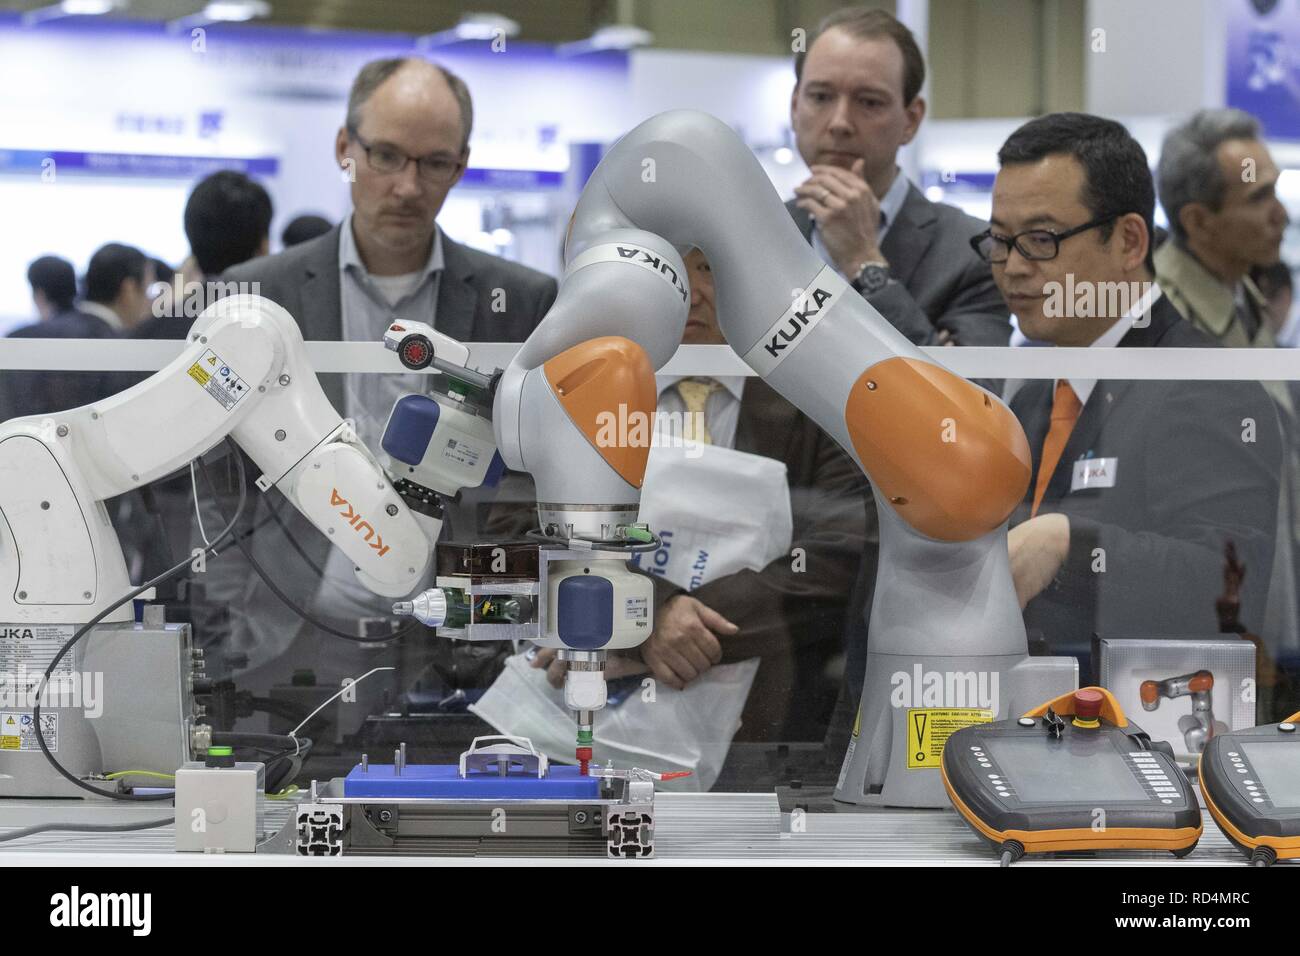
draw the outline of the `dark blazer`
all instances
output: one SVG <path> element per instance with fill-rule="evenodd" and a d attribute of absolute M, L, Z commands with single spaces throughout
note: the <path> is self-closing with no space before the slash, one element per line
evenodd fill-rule
<path fill-rule="evenodd" d="M 1050 652 L 1088 656 L 1094 631 L 1114 636 L 1213 635 L 1219 631 L 1214 602 L 1224 589 L 1224 543 L 1232 541 L 1247 569 L 1242 598 L 1242 622 L 1254 633 L 1260 632 L 1273 558 L 1278 514 L 1281 435 L 1273 405 L 1261 385 L 1251 382 L 1097 381 L 1048 484 L 1039 514 L 1058 512 L 1069 516 L 1070 553 L 1053 583 L 1024 609 L 1027 628 L 1041 632 Z M 1020 388 L 1010 402 L 1029 439 L 1035 471 L 1025 500 L 1011 518 L 1012 528 L 1029 517 L 1051 410 L 1054 381 L 1037 379 Z M 1129 330 L 1119 347 L 1213 347 L 1215 343 L 1181 317 L 1166 296 L 1154 305 L 1149 326 Z M 1114 487 L 1071 491 L 1074 463 L 1083 458 L 1117 458 Z M 1254 442 L 1243 440 L 1248 418 L 1254 422 Z M 1095 548 L 1104 552 L 1105 573 L 1092 570 L 1099 558 Z"/>
<path fill-rule="evenodd" d="M 691 594 L 741 628 L 736 636 L 722 638 L 724 664 L 759 656 L 761 663 L 745 708 L 737 740 L 819 739 L 837 688 L 826 685 L 825 665 L 841 648 L 847 600 L 875 522 L 869 524 L 866 509 L 867 483 L 860 469 L 824 431 L 762 380 L 751 376 L 745 381 L 733 448 L 775 459 L 786 464 L 793 519 L 792 549 L 804 549 L 804 569 L 795 571 L 792 555 L 783 555 L 758 572 L 746 569 L 706 583 Z M 655 578 L 657 607 L 684 590 L 661 578 Z"/>
<path fill-rule="evenodd" d="M 523 342 L 554 303 L 558 285 L 553 278 L 535 270 L 461 245 L 443 234 L 444 271 L 440 279 L 434 328 L 460 341 Z M 341 225 L 320 236 L 273 256 L 257 258 L 229 269 L 222 277 L 222 282 L 259 282 L 261 294 L 283 306 L 302 327 L 305 340 L 342 341 L 342 310 L 338 255 Z M 322 376 L 322 387 L 336 408 L 343 409 L 342 383 L 337 375 Z M 497 289 L 505 290 L 502 312 L 492 311 Z"/>
<path fill-rule="evenodd" d="M 950 205 L 931 202 L 912 184 L 906 198 L 880 247 L 889 264 L 895 281 L 866 300 L 915 344 L 932 344 L 939 331 L 947 331 L 957 346 L 1006 346 L 1010 339 L 1009 312 L 992 279 L 991 268 L 970 249 L 969 239 L 987 228 L 987 224 Z M 813 222 L 809 213 L 790 201 L 786 205 L 805 238 L 811 240 Z"/>
<path fill-rule="evenodd" d="M 115 379 L 111 374 L 91 370 L 87 371 L 44 371 L 40 372 L 8 371 L 0 373 L 0 421 L 30 415 L 62 412 L 101 400 L 116 392 Z M 101 318 L 72 309 L 57 314 L 46 320 L 16 329 L 8 336 L 14 338 L 87 339 L 115 338 L 116 332 Z"/>
<path fill-rule="evenodd" d="M 151 316 L 125 333 L 125 337 L 130 339 L 169 340 L 183 340 L 187 338 L 189 330 L 196 319 L 183 316 L 165 314 L 160 316 Z"/>

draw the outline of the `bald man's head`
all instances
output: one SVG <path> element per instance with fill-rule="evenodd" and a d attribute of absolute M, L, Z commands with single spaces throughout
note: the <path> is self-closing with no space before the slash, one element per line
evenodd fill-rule
<path fill-rule="evenodd" d="M 435 234 L 435 220 L 449 192 L 461 178 L 468 160 L 472 110 L 468 91 L 460 78 L 436 65 L 417 58 L 378 60 L 363 67 L 354 83 L 349 100 L 347 120 L 336 136 L 336 160 L 349 175 L 353 205 L 352 230 L 364 264 L 375 275 L 399 275 L 418 270 L 427 260 Z"/>
<path fill-rule="evenodd" d="M 432 62 L 414 57 L 378 59 L 363 66 L 354 80 L 349 96 L 347 111 L 347 127 L 354 132 L 360 128 L 364 106 L 377 91 L 391 79 L 402 86 L 402 95 L 415 98 L 431 93 L 436 100 L 436 94 L 444 90 L 449 91 L 456 102 L 459 115 L 462 148 L 467 148 L 472 129 L 473 113 L 472 100 L 467 86 L 459 76 Z"/>

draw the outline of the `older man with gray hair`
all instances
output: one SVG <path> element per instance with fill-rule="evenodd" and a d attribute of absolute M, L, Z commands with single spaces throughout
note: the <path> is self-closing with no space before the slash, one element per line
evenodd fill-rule
<path fill-rule="evenodd" d="M 1201 109 L 1166 135 L 1157 169 L 1157 190 L 1171 227 L 1171 238 L 1154 254 L 1158 285 L 1185 317 L 1224 346 L 1242 348 L 1270 348 L 1278 346 L 1267 314 L 1267 301 L 1251 279 L 1250 269 L 1277 263 L 1288 216 L 1276 193 L 1279 171 L 1261 137 L 1261 125 L 1252 115 L 1236 109 Z M 1282 468 L 1284 492 L 1280 506 L 1278 544 L 1264 637 L 1274 649 L 1300 647 L 1297 624 L 1295 556 L 1300 549 L 1300 434 L 1294 394 L 1284 382 L 1262 382 L 1277 406 L 1287 445 Z"/>
<path fill-rule="evenodd" d="M 1276 344 L 1265 316 L 1265 300 L 1248 276 L 1252 267 L 1275 264 L 1289 216 L 1275 193 L 1279 172 L 1261 138 L 1260 124 L 1253 116 L 1236 109 L 1201 110 L 1166 135 L 1157 170 L 1158 193 L 1170 223 L 1172 238 L 1155 255 L 1158 283 L 1186 318 L 1225 345 L 1233 347 L 1272 347 Z"/>

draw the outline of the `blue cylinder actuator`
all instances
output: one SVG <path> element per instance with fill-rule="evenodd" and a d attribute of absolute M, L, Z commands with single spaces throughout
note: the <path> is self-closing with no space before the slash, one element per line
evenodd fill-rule
<path fill-rule="evenodd" d="M 596 574 L 572 575 L 558 585 L 557 631 L 560 638 L 566 646 L 581 650 L 597 650 L 605 646 L 613 636 L 614 618 L 614 585 L 607 579 Z"/>

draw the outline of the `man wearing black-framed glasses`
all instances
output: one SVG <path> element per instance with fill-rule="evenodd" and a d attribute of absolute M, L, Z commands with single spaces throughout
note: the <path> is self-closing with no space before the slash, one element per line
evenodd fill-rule
<path fill-rule="evenodd" d="M 469 159 L 474 106 L 466 83 L 448 69 L 417 57 L 378 59 L 363 66 L 352 83 L 345 118 L 333 142 L 334 159 L 349 187 L 353 208 L 339 226 L 290 250 L 231 269 L 223 279 L 259 283 L 261 293 L 285 307 L 303 327 L 307 340 L 379 341 L 387 325 L 400 320 L 422 321 L 461 341 L 524 341 L 549 308 L 558 289 L 554 279 L 527 267 L 456 243 L 435 222 L 453 188 L 462 181 Z M 323 377 L 325 392 L 339 410 L 356 421 L 363 440 L 376 443 L 393 400 L 417 380 L 403 384 L 399 376 L 354 375 Z"/>
<path fill-rule="evenodd" d="M 1025 259 L 1033 261 L 1051 261 L 1057 257 L 1061 242 L 1078 234 L 1098 227 L 1107 228 L 1119 217 L 1115 213 L 1101 217 L 1062 231 L 1040 228 L 1027 229 L 1012 236 L 1001 235 L 990 229 L 972 238 L 969 245 L 986 263 L 1002 265 L 1006 263 L 1014 247 Z"/>
<path fill-rule="evenodd" d="M 1130 636 L 1215 634 L 1225 543 L 1250 550 L 1257 578 L 1242 606 L 1250 608 L 1249 630 L 1261 630 L 1276 537 L 1280 432 L 1266 393 L 1254 382 L 1101 381 L 1074 376 L 1015 384 L 1007 397 L 1029 440 L 1033 472 L 1025 499 L 1012 517 L 1008 541 L 1013 576 L 1029 630 L 1041 633 L 1054 653 L 1076 654 L 1087 664 L 1093 633 Z M 1099 117 L 1068 112 L 1034 119 L 1014 132 L 1001 148 L 989 229 L 970 243 L 992 269 L 993 277 L 1025 335 L 1042 343 L 1080 348 L 1207 347 L 1213 344 L 1179 314 L 1155 283 L 1151 251 L 1154 186 L 1143 150 L 1120 124 Z M 1258 426 L 1250 445 L 1241 438 L 1245 419 Z"/>
<path fill-rule="evenodd" d="M 466 83 L 449 70 L 417 57 L 376 60 L 362 67 L 353 82 L 344 118 L 333 143 L 333 157 L 349 187 L 352 209 L 339 226 L 279 254 L 234 267 L 223 280 L 256 283 L 259 293 L 279 303 L 301 324 L 306 340 L 378 342 L 392 322 L 421 321 L 456 339 L 469 342 L 523 342 L 556 299 L 557 284 L 551 276 L 455 242 L 435 222 L 452 189 L 460 183 L 469 160 L 474 107 Z M 414 676 L 429 654 L 454 662 L 447 669 L 464 673 L 472 656 L 419 636 L 384 651 L 360 651 L 338 641 L 323 642 L 321 632 L 285 618 L 275 596 L 233 563 L 205 575 L 207 603 L 226 612 L 225 619 L 210 623 L 207 633 L 230 649 L 245 649 L 259 681 L 284 682 L 308 660 L 323 685 L 360 673 L 380 662 L 409 665 Z M 265 513 L 253 516 L 254 526 L 281 519 L 307 559 L 284 561 L 285 538 L 276 534 L 254 535 L 248 540 L 258 560 L 281 569 L 280 582 L 288 592 L 306 596 L 319 616 L 372 635 L 393 631 L 388 609 L 358 588 L 354 574 L 319 535 L 312 532 L 287 508 L 275 520 Z M 389 412 L 398 396 L 427 387 L 423 375 L 320 375 L 322 387 L 338 411 L 355 421 L 360 438 L 377 450 Z M 448 527 L 473 537 L 478 508 L 491 493 L 472 490 L 448 506 Z M 368 712 L 365 704 L 349 709 L 341 733 L 355 732 Z M 259 497 L 259 512 L 275 507 Z M 296 637 L 298 644 L 285 654 L 285 644 Z"/>

